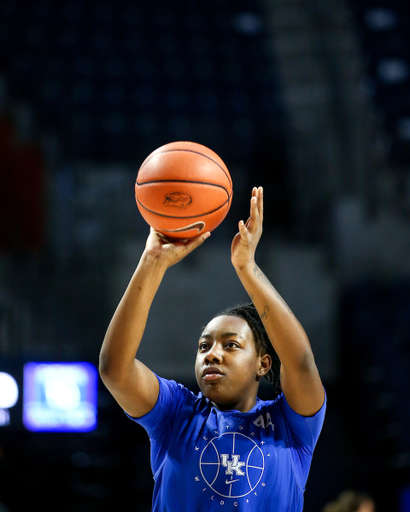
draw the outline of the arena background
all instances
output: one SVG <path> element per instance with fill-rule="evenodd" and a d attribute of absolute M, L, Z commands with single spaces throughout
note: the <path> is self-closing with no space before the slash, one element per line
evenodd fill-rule
<path fill-rule="evenodd" d="M 0 0 L 0 372 L 11 375 L 20 388 L 14 407 L 0 409 L 0 511 L 16 512 L 28 506 L 34 511 L 87 512 L 132 508 L 140 512 L 149 512 L 152 492 L 148 439 L 143 429 L 128 420 L 99 380 L 97 428 L 85 433 L 32 432 L 22 423 L 23 367 L 28 362 L 89 362 L 96 366 L 105 329 L 141 254 L 149 230 L 135 206 L 134 183 L 140 163 L 156 147 L 175 140 L 190 140 L 210 146 L 226 162 L 234 181 L 234 199 L 229 215 L 203 247 L 168 272 L 154 303 L 139 357 L 152 369 L 195 390 L 193 362 L 199 329 L 219 310 L 246 298 L 230 264 L 230 244 L 240 218 L 247 217 L 251 187 L 262 184 L 265 192 L 265 231 L 256 258 L 302 323 L 309 335 L 328 395 L 328 414 L 314 457 L 305 497 L 305 512 L 318 512 L 344 489 L 364 490 L 374 496 L 377 512 L 409 512 L 410 503 L 410 6 L 403 0 L 173 0 L 60 0 Z M 270 396 L 265 385 L 260 396 Z"/>

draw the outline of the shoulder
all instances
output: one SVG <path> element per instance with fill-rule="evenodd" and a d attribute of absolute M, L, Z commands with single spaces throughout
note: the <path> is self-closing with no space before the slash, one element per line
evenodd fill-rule
<path fill-rule="evenodd" d="M 287 401 L 285 395 L 282 393 L 273 400 L 259 400 L 253 412 L 257 415 L 260 414 L 268 414 L 273 419 L 274 417 L 276 421 L 281 420 L 292 428 L 302 428 L 310 432 L 314 430 L 321 429 L 324 419 L 326 410 L 327 400 L 326 393 L 323 405 L 313 416 L 303 416 L 293 410 Z"/>
<path fill-rule="evenodd" d="M 170 417 L 176 414 L 181 414 L 184 410 L 192 412 L 201 410 L 205 408 L 209 408 L 208 400 L 202 396 L 202 393 L 196 394 L 184 385 L 173 380 L 166 379 L 157 375 L 156 376 L 159 382 L 159 394 L 157 402 L 152 410 L 149 414 L 155 415 L 165 413 Z"/>
<path fill-rule="evenodd" d="M 282 414 L 282 403 L 284 399 L 283 392 L 273 399 L 269 400 L 262 400 L 258 398 L 257 403 L 254 409 L 254 413 L 263 412 L 264 410 L 268 411 L 268 410 L 272 413 L 278 414 Z"/>
<path fill-rule="evenodd" d="M 159 382 L 160 390 L 158 399 L 159 405 L 171 405 L 175 406 L 178 404 L 185 404 L 191 407 L 195 404 L 201 401 L 201 396 L 196 395 L 193 391 L 189 390 L 186 386 L 173 380 L 166 379 L 156 375 Z"/>
<path fill-rule="evenodd" d="M 281 413 L 294 442 L 300 445 L 309 446 L 312 451 L 316 444 L 322 429 L 325 417 L 327 402 L 327 398 L 326 393 L 323 405 L 316 413 L 311 416 L 303 416 L 293 410 L 287 401 L 285 396 L 282 394 L 278 403 Z"/>
<path fill-rule="evenodd" d="M 156 375 L 159 383 L 159 393 L 157 401 L 152 410 L 142 417 L 136 418 L 129 417 L 144 427 L 151 436 L 161 436 L 165 431 L 172 432 L 174 427 L 191 421 L 195 415 L 204 413 L 209 407 L 207 400 L 201 394 L 197 395 L 182 384 L 172 380 L 166 379 Z"/>
<path fill-rule="evenodd" d="M 327 402 L 327 396 L 325 391 L 324 402 L 322 406 L 314 415 L 310 416 L 304 416 L 298 413 L 289 405 L 283 392 L 274 399 L 272 400 L 258 400 L 255 410 L 269 409 L 278 414 L 283 415 L 290 419 L 303 421 L 322 416 L 324 416 L 326 410 Z"/>

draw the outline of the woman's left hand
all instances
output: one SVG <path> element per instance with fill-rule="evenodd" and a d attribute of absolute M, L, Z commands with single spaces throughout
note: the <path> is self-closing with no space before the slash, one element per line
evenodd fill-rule
<path fill-rule="evenodd" d="M 238 223 L 239 231 L 235 236 L 232 242 L 231 249 L 231 260 L 233 265 L 236 269 L 240 269 L 249 264 L 253 264 L 255 260 L 255 251 L 262 234 L 263 214 L 263 187 L 253 187 L 250 208 L 250 216 L 245 224 L 242 220 Z"/>

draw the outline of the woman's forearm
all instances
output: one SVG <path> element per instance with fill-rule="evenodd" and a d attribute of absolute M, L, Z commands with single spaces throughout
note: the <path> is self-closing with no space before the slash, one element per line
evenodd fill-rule
<path fill-rule="evenodd" d="M 139 263 L 121 300 L 112 318 L 107 330 L 100 353 L 100 374 L 107 379 L 119 379 L 125 374 L 125 370 L 134 364 L 134 360 L 140 344 L 146 325 L 149 311 L 156 293 L 160 285 L 167 268 L 161 257 L 144 252 Z"/>
<path fill-rule="evenodd" d="M 254 304 L 263 322 L 268 335 L 282 365 L 300 369 L 314 361 L 312 352 L 308 338 L 303 328 L 288 306 L 259 267 L 254 262 L 236 270 L 238 276 Z"/>

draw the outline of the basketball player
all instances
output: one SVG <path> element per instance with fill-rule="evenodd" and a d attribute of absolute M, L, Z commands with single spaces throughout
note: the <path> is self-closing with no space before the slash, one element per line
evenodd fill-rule
<path fill-rule="evenodd" d="M 100 374 L 105 384 L 127 415 L 145 428 L 151 440 L 151 462 L 155 483 L 153 499 L 153 512 L 276 511 L 302 511 L 304 491 L 314 449 L 322 427 L 325 411 L 325 394 L 308 339 L 303 329 L 288 307 L 255 262 L 255 251 L 262 233 L 263 211 L 263 188 L 253 188 L 249 220 L 239 222 L 239 233 L 234 237 L 231 248 L 231 260 L 239 278 L 252 301 L 251 305 L 239 306 L 213 318 L 204 329 L 199 339 L 195 367 L 196 376 L 201 392 L 197 397 L 181 385 L 157 376 L 135 357 L 142 338 L 150 307 L 166 270 L 198 247 L 209 237 L 207 233 L 185 243 L 172 243 L 152 229 L 137 268 L 109 325 L 100 354 Z M 256 397 L 261 377 L 272 375 L 272 367 L 282 391 L 274 401 L 261 401 Z"/>

